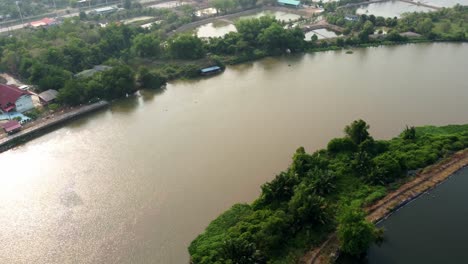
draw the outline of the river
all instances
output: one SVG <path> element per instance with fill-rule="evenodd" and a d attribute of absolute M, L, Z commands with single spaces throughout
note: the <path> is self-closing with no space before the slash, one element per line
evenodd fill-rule
<path fill-rule="evenodd" d="M 324 147 L 331 138 L 341 136 L 343 127 L 354 119 L 363 118 L 371 124 L 371 134 L 378 138 L 387 138 L 397 135 L 405 125 L 468 123 L 468 95 L 466 70 L 468 66 L 468 44 L 422 44 L 361 49 L 356 49 L 352 55 L 339 51 L 271 58 L 227 68 L 224 73 L 207 79 L 171 82 L 163 92 L 147 91 L 114 103 L 111 108 L 72 122 L 61 128 L 0 155 L 0 244 L 0 263 L 188 263 L 187 246 L 215 217 L 235 203 L 252 201 L 259 194 L 260 186 L 289 165 L 292 154 L 298 146 L 305 146 L 308 151 Z"/>

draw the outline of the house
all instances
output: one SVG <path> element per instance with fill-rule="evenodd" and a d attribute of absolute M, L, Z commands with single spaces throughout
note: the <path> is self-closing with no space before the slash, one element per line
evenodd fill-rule
<path fill-rule="evenodd" d="M 29 91 L 23 90 L 11 85 L 0 84 L 0 111 L 5 112 L 17 111 L 18 112 L 25 112 L 35 108 L 33 102 L 31 95 L 33 95 Z"/>
<path fill-rule="evenodd" d="M 283 6 L 290 7 L 299 8 L 301 5 L 300 1 L 294 0 L 277 0 L 277 4 Z"/>
<path fill-rule="evenodd" d="M 34 28 L 45 27 L 47 27 L 58 24 L 58 21 L 57 23 L 56 19 L 46 17 L 40 20 L 31 22 L 30 23 L 29 25 Z"/>
<path fill-rule="evenodd" d="M 222 71 L 221 67 L 217 66 L 213 66 L 211 67 L 205 68 L 200 70 L 201 75 L 207 75 L 217 73 Z"/>
<path fill-rule="evenodd" d="M 360 18 L 356 15 L 346 15 L 345 18 L 345 20 L 350 21 L 358 21 L 359 19 Z"/>
<path fill-rule="evenodd" d="M 14 120 L 12 120 L 7 122 L 2 125 L 3 128 L 6 133 L 11 134 L 18 132 L 20 129 L 21 131 L 21 125 L 18 121 Z"/>
<path fill-rule="evenodd" d="M 48 90 L 43 92 L 38 95 L 39 98 L 42 104 L 46 105 L 53 102 L 56 98 L 58 94 L 58 91 L 51 89 Z"/>

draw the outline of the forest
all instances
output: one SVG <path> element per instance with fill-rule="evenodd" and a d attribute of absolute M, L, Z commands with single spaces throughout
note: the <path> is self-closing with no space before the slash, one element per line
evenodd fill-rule
<path fill-rule="evenodd" d="M 191 243 L 189 250 L 193 264 L 226 263 L 296 263 L 299 257 L 311 246 L 318 246 L 332 231 L 337 231 L 341 251 L 352 256 L 362 256 L 370 245 L 382 238 L 382 231 L 366 220 L 362 208 L 385 196 L 387 192 L 397 188 L 411 178 L 414 173 L 461 149 L 468 147 L 468 125 L 454 125 L 443 127 L 406 127 L 399 136 L 389 140 L 376 140 L 369 133 L 369 126 L 364 120 L 356 120 L 344 128 L 345 137 L 332 139 L 325 148 L 309 154 L 301 147 L 294 153 L 291 165 L 284 171 L 276 175 L 273 180 L 261 186 L 261 195 L 252 204 L 236 204 L 210 223 L 206 230 Z"/>

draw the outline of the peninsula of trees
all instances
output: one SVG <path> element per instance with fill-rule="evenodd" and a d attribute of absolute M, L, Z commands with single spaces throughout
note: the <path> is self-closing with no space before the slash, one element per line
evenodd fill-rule
<path fill-rule="evenodd" d="M 237 204 L 210 223 L 206 230 L 193 241 L 189 248 L 192 262 L 196 264 L 229 263 L 296 263 L 299 257 L 313 245 L 317 246 L 336 230 L 342 253 L 358 256 L 366 252 L 368 246 L 381 237 L 381 232 L 371 223 L 366 221 L 362 208 L 375 202 L 414 176 L 415 172 L 435 163 L 441 159 L 468 147 L 468 125 L 453 125 L 442 127 L 407 127 L 398 137 L 388 140 L 375 140 L 368 132 L 369 126 L 364 120 L 356 120 L 344 129 L 345 137 L 332 139 L 325 148 L 308 155 L 302 146 L 294 153 L 290 167 L 276 176 L 272 181 L 262 185 L 260 197 L 250 204 Z"/>

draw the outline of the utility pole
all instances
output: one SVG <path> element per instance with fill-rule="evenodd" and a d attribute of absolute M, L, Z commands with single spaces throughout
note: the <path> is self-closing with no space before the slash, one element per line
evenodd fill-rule
<path fill-rule="evenodd" d="M 57 9 L 55 0 L 53 0 L 54 7 L 55 17 L 55 18 L 59 17 L 57 15 Z"/>
<path fill-rule="evenodd" d="M 15 2 L 19 12 L 22 23 L 23 27 L 24 26 L 24 22 L 23 17 L 21 11 L 21 9 L 19 5 L 19 1 L 17 1 Z"/>

